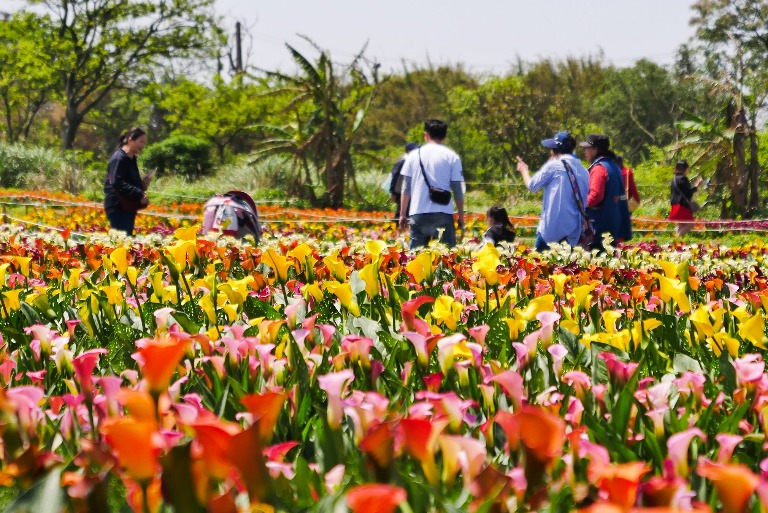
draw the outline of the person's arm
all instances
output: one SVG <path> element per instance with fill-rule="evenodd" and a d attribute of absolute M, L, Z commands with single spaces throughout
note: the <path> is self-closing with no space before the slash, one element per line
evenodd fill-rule
<path fill-rule="evenodd" d="M 606 168 L 599 164 L 590 169 L 589 180 L 589 191 L 586 208 L 593 208 L 600 204 L 603 201 L 605 193 L 605 187 L 608 180 L 608 174 Z"/>
<path fill-rule="evenodd" d="M 464 203 L 464 182 L 460 181 L 451 181 L 451 188 L 454 195 L 455 200 L 458 213 L 458 225 L 462 230 L 465 226 Z"/>
<path fill-rule="evenodd" d="M 520 173 L 522 177 L 526 187 L 530 190 L 531 175 L 530 176 L 529 166 L 523 160 L 520 156 L 517 156 L 517 169 Z"/>
<path fill-rule="evenodd" d="M 400 229 L 406 229 L 408 222 L 408 209 L 410 204 L 411 192 L 411 177 L 403 175 L 403 182 L 401 194 L 400 212 L 399 225 Z"/>
<path fill-rule="evenodd" d="M 144 190 L 141 188 L 131 184 L 126 181 L 126 176 L 132 171 L 132 162 L 125 158 L 117 160 L 116 164 L 116 168 L 114 172 L 113 186 L 117 192 L 128 198 L 136 200 L 141 200 L 146 197 Z"/>

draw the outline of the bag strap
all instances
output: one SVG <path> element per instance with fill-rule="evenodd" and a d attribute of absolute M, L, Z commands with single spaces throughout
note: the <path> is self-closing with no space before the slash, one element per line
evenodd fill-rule
<path fill-rule="evenodd" d="M 587 215 L 576 179 L 574 174 L 571 168 L 565 159 L 561 159 L 567 173 L 572 186 L 574 196 L 582 216 L 584 219 L 588 219 Z"/>
<path fill-rule="evenodd" d="M 419 162 L 422 175 L 429 190 L 432 187 L 427 177 L 421 158 L 420 153 L 420 149 L 422 148 L 419 148 L 418 153 Z"/>
<path fill-rule="evenodd" d="M 692 198 L 687 198 L 677 184 L 677 176 L 676 174 L 673 178 L 672 183 L 673 185 L 680 195 L 682 200 L 688 205 L 688 208 L 691 208 L 691 204 Z"/>

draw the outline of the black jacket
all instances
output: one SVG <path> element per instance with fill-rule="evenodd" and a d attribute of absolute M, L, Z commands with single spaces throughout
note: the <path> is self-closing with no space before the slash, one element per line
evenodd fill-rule
<path fill-rule="evenodd" d="M 403 166 L 405 162 L 405 157 L 401 157 L 393 166 L 391 172 L 391 178 L 389 191 L 390 193 L 399 197 L 401 194 L 401 188 L 402 184 L 401 173 Z"/>
<path fill-rule="evenodd" d="M 143 186 L 136 159 L 131 157 L 119 147 L 109 160 L 107 173 L 104 184 L 104 192 L 105 196 L 104 205 L 106 213 L 119 211 L 128 212 L 136 212 L 139 206 L 126 208 L 127 204 L 134 203 L 138 205 L 144 194 Z M 118 196 L 122 197 L 124 201 L 121 202 Z"/>
<path fill-rule="evenodd" d="M 484 239 L 491 239 L 496 247 L 500 242 L 507 242 L 511 243 L 514 242 L 515 236 L 516 234 L 514 230 L 510 230 L 507 226 L 499 225 L 495 225 L 487 230 L 484 234 Z"/>
<path fill-rule="evenodd" d="M 697 189 L 697 187 L 693 187 L 687 177 L 682 174 L 676 174 L 671 183 L 671 205 L 682 205 L 683 207 L 690 208 L 690 202 L 694 193 Z"/>

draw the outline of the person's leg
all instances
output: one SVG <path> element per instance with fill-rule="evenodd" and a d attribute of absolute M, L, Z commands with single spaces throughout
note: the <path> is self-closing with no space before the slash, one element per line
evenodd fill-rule
<path fill-rule="evenodd" d="M 678 223 L 677 227 L 678 237 L 682 237 L 690 231 L 692 230 L 693 224 L 692 222 L 686 222 L 684 223 Z"/>
<path fill-rule="evenodd" d="M 410 244 L 409 246 L 411 250 L 426 246 L 429 241 L 432 237 L 430 232 L 429 219 L 427 219 L 428 214 L 419 214 L 411 216 L 409 221 L 410 231 Z"/>
<path fill-rule="evenodd" d="M 536 240 L 535 243 L 535 247 L 536 251 L 541 252 L 550 249 L 548 245 L 544 240 L 540 232 L 537 232 Z"/>
<path fill-rule="evenodd" d="M 452 248 L 456 246 L 456 235 L 454 219 L 452 214 L 434 214 L 437 218 L 435 223 L 437 227 L 443 229 L 442 235 L 440 241 Z"/>
<path fill-rule="evenodd" d="M 118 211 L 106 212 L 108 220 L 112 229 L 123 231 L 130 235 L 132 235 L 135 219 L 135 214 Z"/>

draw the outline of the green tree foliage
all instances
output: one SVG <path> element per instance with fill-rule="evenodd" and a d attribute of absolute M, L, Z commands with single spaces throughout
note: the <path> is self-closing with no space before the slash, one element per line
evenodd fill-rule
<path fill-rule="evenodd" d="M 205 139 L 216 148 L 220 162 L 223 162 L 227 150 L 242 153 L 251 149 L 256 131 L 255 126 L 264 121 L 272 105 L 272 99 L 264 96 L 267 88 L 264 84 L 244 84 L 242 80 L 236 79 L 226 83 L 220 76 L 215 76 L 211 87 L 189 80 L 183 80 L 176 84 L 156 88 L 157 105 L 164 113 L 164 120 L 175 133 L 182 133 Z"/>
<path fill-rule="evenodd" d="M 146 76 L 164 59 L 212 55 L 218 40 L 212 0 L 136 0 L 129 2 L 118 0 L 28 0 L 29 4 L 44 7 L 50 20 L 49 35 L 55 43 L 50 54 L 44 56 L 53 64 L 62 84 L 65 107 L 64 129 L 62 137 L 62 149 L 72 149 L 80 126 L 94 108 L 101 106 L 110 93 L 117 88 L 130 87 Z"/>
<path fill-rule="evenodd" d="M 377 67 L 373 66 L 370 75 L 366 73 L 364 56 L 362 51 L 346 66 L 341 68 L 333 62 L 329 52 L 310 42 L 319 54 L 314 62 L 291 46 L 286 45 L 299 69 L 299 75 L 293 76 L 274 72 L 269 74 L 276 82 L 275 94 L 289 100 L 282 108 L 287 123 L 280 126 L 263 125 L 258 128 L 270 135 L 258 145 L 257 157 L 262 158 L 272 155 L 284 156 L 296 171 L 295 176 L 303 185 L 300 190 L 305 193 L 304 197 L 317 204 L 325 204 L 333 208 L 341 208 L 344 204 L 344 196 L 347 183 L 354 181 L 353 151 L 357 148 L 360 130 L 378 86 Z M 319 176 L 319 181 L 325 185 L 325 194 L 318 198 L 314 193 L 313 169 Z"/>
<path fill-rule="evenodd" d="M 759 148 L 758 121 L 768 105 L 768 66 L 765 61 L 768 56 L 768 0 L 699 0 L 693 4 L 694 16 L 690 22 L 696 30 L 697 41 L 704 64 L 702 72 L 698 73 L 698 78 L 709 85 L 711 93 L 722 99 L 723 105 L 720 130 L 727 130 L 733 133 L 731 150 L 713 157 L 719 160 L 719 173 L 731 191 L 731 196 L 722 215 L 750 217 L 756 212 L 759 199 Z"/>
<path fill-rule="evenodd" d="M 648 60 L 641 60 L 631 67 L 619 69 L 611 69 L 607 71 L 602 92 L 595 100 L 594 107 L 597 123 L 616 141 L 617 150 L 625 154 L 628 158 L 637 160 L 647 158 L 651 146 L 666 146 L 673 142 L 675 137 L 674 122 L 680 118 L 683 106 L 683 99 L 679 97 L 680 88 L 670 70 Z"/>
<path fill-rule="evenodd" d="M 148 146 L 142 156 L 143 163 L 147 168 L 157 170 L 160 175 L 167 173 L 179 174 L 191 180 L 207 175 L 212 171 L 211 152 L 210 142 L 192 136 L 184 135 L 174 135 L 158 143 Z"/>
<path fill-rule="evenodd" d="M 50 20 L 24 12 L 13 15 L 8 21 L 0 23 L 0 108 L 2 112 L 0 123 L 6 141 L 12 143 L 22 140 L 28 140 L 41 111 L 50 101 L 57 99 L 58 83 L 48 54 L 52 48 Z"/>

